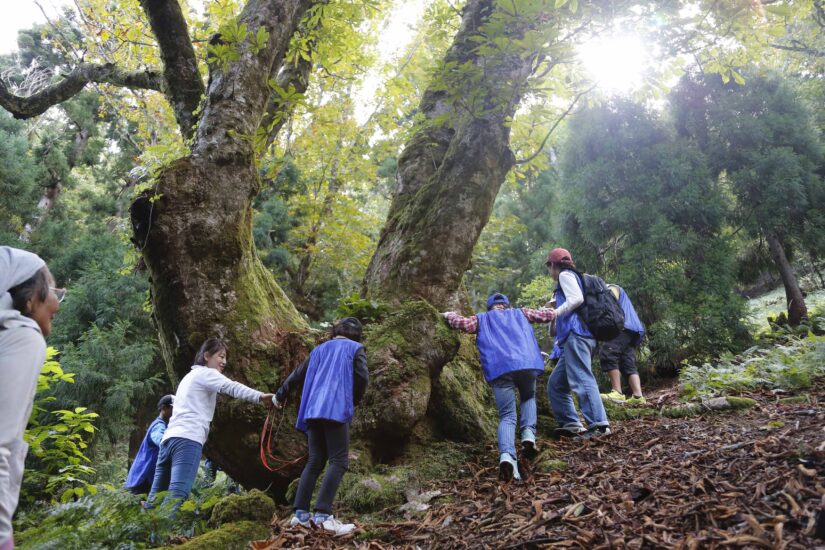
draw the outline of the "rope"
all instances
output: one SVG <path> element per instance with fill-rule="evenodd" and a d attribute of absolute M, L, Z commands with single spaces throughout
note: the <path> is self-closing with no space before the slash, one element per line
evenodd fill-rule
<path fill-rule="evenodd" d="M 277 439 L 277 436 L 280 431 L 286 413 L 282 410 L 279 422 L 273 431 L 275 410 L 274 408 L 269 411 L 265 420 L 260 439 L 260 459 L 263 466 L 270 472 L 279 472 L 302 461 L 307 455 L 303 455 L 294 460 L 286 460 L 279 458 L 272 453 L 272 442 Z M 277 467 L 272 466 L 271 462 L 279 463 Z"/>

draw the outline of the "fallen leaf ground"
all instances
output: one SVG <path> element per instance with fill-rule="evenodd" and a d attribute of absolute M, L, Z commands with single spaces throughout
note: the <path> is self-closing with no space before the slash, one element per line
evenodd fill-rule
<path fill-rule="evenodd" d="M 285 517 L 273 518 L 273 537 L 252 545 L 258 549 L 285 547 L 326 548 L 341 546 L 375 549 L 390 548 L 520 548 L 559 547 L 596 549 L 619 548 L 752 548 L 825 549 L 825 541 L 812 538 L 825 486 L 825 384 L 820 384 L 809 393 L 807 402 L 789 403 L 770 393 L 748 394 L 758 400 L 758 406 L 748 410 L 677 419 L 650 417 L 614 423 L 614 435 L 589 442 L 544 442 L 545 451 L 533 464 L 524 466 L 529 478 L 521 484 L 498 482 L 492 447 L 489 464 L 468 464 L 472 476 L 435 486 L 445 494 L 426 512 L 417 518 L 360 524 L 359 533 L 346 539 L 334 539 L 316 530 L 289 529 Z M 551 458 L 567 462 L 566 470 L 543 473 L 537 470 Z M 653 397 L 658 406 L 674 400 L 674 391 L 663 390 Z"/>

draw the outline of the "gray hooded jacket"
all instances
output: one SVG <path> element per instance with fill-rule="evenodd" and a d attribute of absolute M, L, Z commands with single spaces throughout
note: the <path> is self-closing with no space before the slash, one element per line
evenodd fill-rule
<path fill-rule="evenodd" d="M 5 543 L 12 535 L 11 521 L 17 506 L 28 445 L 23 441 L 23 434 L 30 415 L 39 374 L 46 357 L 46 343 L 36 322 L 12 308 L 12 300 L 8 290 L 30 278 L 46 264 L 36 255 L 22 250 L 0 245 L 0 544 Z"/>

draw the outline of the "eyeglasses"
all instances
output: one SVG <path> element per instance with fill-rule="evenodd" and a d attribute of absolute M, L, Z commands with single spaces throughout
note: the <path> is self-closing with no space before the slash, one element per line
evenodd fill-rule
<path fill-rule="evenodd" d="M 54 294 L 58 301 L 58 303 L 63 303 L 61 302 L 65 299 L 66 293 L 66 289 L 62 288 L 58 288 L 50 287 L 50 289 Z"/>

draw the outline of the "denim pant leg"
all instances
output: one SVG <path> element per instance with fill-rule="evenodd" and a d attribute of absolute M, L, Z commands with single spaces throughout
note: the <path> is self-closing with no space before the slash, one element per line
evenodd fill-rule
<path fill-rule="evenodd" d="M 537 419 L 536 388 L 536 380 L 538 372 L 534 370 L 523 370 L 512 373 L 514 383 L 519 393 L 520 405 L 520 429 L 529 428 L 534 434 L 536 433 Z"/>
<path fill-rule="evenodd" d="M 609 424 L 596 380 L 591 368 L 591 356 L 595 346 L 595 341 L 591 339 L 572 334 L 565 343 L 563 358 L 566 364 L 567 381 L 572 391 L 578 396 L 580 408 L 589 428 L 600 426 L 608 426 Z"/>
<path fill-rule="evenodd" d="M 324 424 L 324 434 L 328 457 L 328 464 L 321 483 L 314 511 L 328 514 L 332 514 L 332 504 L 343 477 L 348 468 L 349 430 L 349 424 L 327 421 Z"/>
<path fill-rule="evenodd" d="M 497 378 L 491 382 L 492 389 L 499 414 L 498 437 L 498 447 L 500 453 L 509 453 L 515 460 L 516 456 L 515 439 L 516 423 L 517 419 L 516 412 L 515 387 L 510 372 Z"/>
<path fill-rule="evenodd" d="M 179 508 L 183 501 L 188 497 L 197 474 L 199 464 L 202 452 L 202 445 L 195 441 L 183 438 L 170 438 L 171 464 L 171 469 L 168 494 L 164 501 L 164 506 L 171 504 L 171 516 L 176 515 Z"/>
<path fill-rule="evenodd" d="M 571 389 L 568 382 L 567 365 L 568 354 L 565 346 L 565 352 L 561 355 L 548 380 L 547 387 L 548 398 L 556 421 L 562 428 L 579 428 L 583 427 L 575 408 L 571 393 Z"/>
<path fill-rule="evenodd" d="M 156 463 L 155 473 L 145 506 L 147 509 L 152 507 L 157 493 L 167 491 L 169 487 L 171 472 L 171 464 L 170 439 L 162 442 L 159 450 L 159 454 Z"/>
<path fill-rule="evenodd" d="M 311 498 L 318 478 L 327 461 L 327 454 L 326 439 L 323 424 L 317 420 L 309 420 L 307 432 L 308 460 L 301 474 L 297 488 L 293 508 L 297 510 L 309 511 Z"/>

